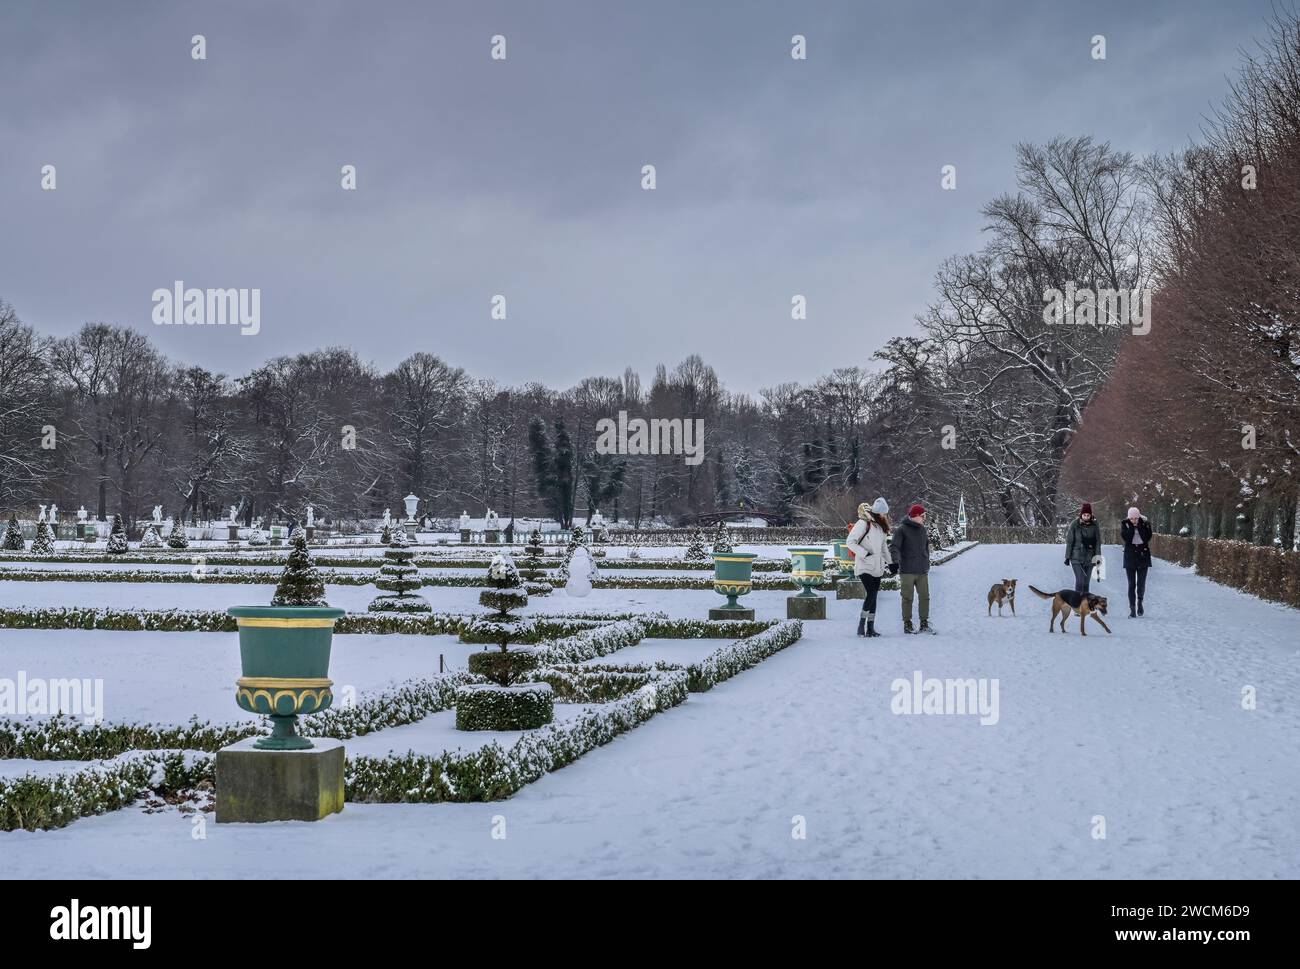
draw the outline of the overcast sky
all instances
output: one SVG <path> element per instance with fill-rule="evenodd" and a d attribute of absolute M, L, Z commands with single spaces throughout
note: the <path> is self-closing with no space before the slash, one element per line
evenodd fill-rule
<path fill-rule="evenodd" d="M 1262 35 L 1268 0 L 1056 3 L 768 2 L 284 2 L 211 3 L 5 0 L 0 19 L 0 295 L 42 333 L 63 335 L 94 319 L 145 329 L 170 357 L 238 374 L 275 355 L 343 343 L 383 368 L 424 349 L 478 376 L 567 387 L 583 376 L 641 371 L 700 352 L 734 391 L 814 378 L 837 366 L 864 365 L 888 337 L 913 331 L 942 258 L 980 247 L 980 205 L 1013 186 L 1013 145 L 1085 133 L 1141 154 L 1186 146 L 1254 38 Z M 261 333 L 252 337 L 228 327 L 154 327 L 150 294 L 178 280 L 189 286 L 261 288 Z M 807 296 L 808 322 L 790 320 L 792 295 Z M 940 167 L 957 165 L 958 190 L 940 190 Z M 358 166 L 358 190 L 340 189 L 342 165 Z M 791 35 L 807 35 L 807 60 L 790 58 Z M 41 191 L 41 167 L 56 165 L 57 190 Z M 642 165 L 657 166 L 657 190 L 641 190 Z M 508 319 L 489 319 L 493 295 L 506 296 Z M 490 59 L 492 35 L 506 37 L 506 61 Z M 191 59 L 192 35 L 206 36 L 207 60 Z M 1090 58 L 1092 35 L 1106 36 L 1107 59 Z"/>

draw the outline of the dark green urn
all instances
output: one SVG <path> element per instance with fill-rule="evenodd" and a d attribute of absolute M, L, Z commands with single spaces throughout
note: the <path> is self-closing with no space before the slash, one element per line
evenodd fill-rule
<path fill-rule="evenodd" d="M 727 603 L 719 610 L 745 613 L 749 611 L 738 604 L 737 597 L 750 593 L 752 586 L 752 562 L 757 556 L 753 553 L 726 552 L 712 554 L 715 566 L 714 590 L 727 598 Z"/>
<path fill-rule="evenodd" d="M 237 606 L 227 609 L 238 625 L 242 675 L 237 682 L 237 704 L 245 711 L 269 716 L 274 724 L 272 734 L 255 742 L 257 748 L 271 750 L 293 750 L 312 748 L 311 741 L 297 734 L 295 728 L 298 716 L 321 712 L 332 704 L 332 682 L 328 677 L 332 637 L 335 621 L 346 613 L 344 609 L 325 606 Z"/>

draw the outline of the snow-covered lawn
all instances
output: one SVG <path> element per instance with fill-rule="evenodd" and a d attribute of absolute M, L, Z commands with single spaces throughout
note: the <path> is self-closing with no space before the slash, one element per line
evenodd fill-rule
<path fill-rule="evenodd" d="M 46 832 L 0 833 L 0 849 L 11 877 L 240 877 L 272 867 L 285 877 L 513 877 L 1300 877 L 1300 773 L 1294 769 L 1300 742 L 1300 612 L 1247 597 L 1160 561 L 1149 575 L 1146 617 L 1128 619 L 1116 549 L 1109 548 L 1111 579 L 1093 590 L 1110 595 L 1112 636 L 1089 623 L 1089 636 L 1048 634 L 1049 605 L 1028 592 L 1028 582 L 1048 591 L 1073 584 L 1056 546 L 980 546 L 931 573 L 935 636 L 901 636 L 897 592 L 881 593 L 880 640 L 853 636 L 859 602 L 830 600 L 827 622 L 807 622 L 801 642 L 528 786 L 508 801 L 484 804 L 354 805 L 320 823 L 207 826 L 207 840 L 193 840 L 189 820 L 173 811 L 149 816 L 134 807 Z M 892 683 L 925 677 L 997 680 L 997 723 L 982 726 L 977 715 L 894 715 Z M 597 590 L 581 601 L 557 595 L 529 603 L 538 612 L 667 610 L 672 615 L 701 616 L 720 599 L 711 592 Z M 112 586 L 130 599 L 95 604 L 215 608 L 267 599 L 269 586 Z M 421 660 L 386 637 L 339 637 L 336 643 L 367 639 L 375 676 L 401 675 L 390 662 Z M 103 587 L 0 582 L 0 602 L 27 602 L 48 590 L 101 596 Z M 1019 578 L 1017 616 L 985 617 L 988 587 L 1006 576 Z M 372 733 L 363 743 L 395 750 L 441 728 L 437 721 Z M 478 589 L 429 589 L 434 608 L 474 612 Z M 236 717 L 224 658 L 210 700 L 221 719 Z M 25 634 L 0 629 L 0 676 L 12 672 Z M 784 617 L 784 592 L 747 596 L 761 618 Z M 330 600 L 353 609 L 367 602 L 372 590 L 337 587 Z M 83 636 L 155 637 L 163 646 L 197 634 L 91 633 Z M 648 643 L 609 658 L 613 663 L 655 650 L 698 645 Z M 493 815 L 505 816 L 508 838 L 492 839 Z M 1243 709 L 1242 693 L 1257 691 L 1257 710 Z M 57 654 L 63 633 L 39 634 Z M 807 839 L 791 837 L 801 818 Z"/>
<path fill-rule="evenodd" d="M 237 708 L 233 687 L 241 672 L 238 634 L 64 630 L 0 630 L 0 677 L 16 679 L 21 670 L 31 679 L 103 679 L 103 720 L 110 722 L 151 722 L 155 724 L 183 724 L 192 716 L 219 724 L 259 719 Z M 461 644 L 455 636 L 378 635 L 362 634 L 334 637 L 329 671 L 337 698 L 350 686 L 359 695 L 414 677 L 437 675 L 441 653 L 448 669 L 466 669 L 468 653 L 481 648 Z"/>

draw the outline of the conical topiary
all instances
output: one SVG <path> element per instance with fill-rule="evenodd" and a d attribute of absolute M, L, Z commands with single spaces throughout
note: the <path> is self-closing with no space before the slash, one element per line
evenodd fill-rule
<path fill-rule="evenodd" d="M 690 543 L 685 552 L 685 561 L 708 561 L 710 557 L 706 538 L 702 530 L 697 530 L 694 534 Z"/>
<path fill-rule="evenodd" d="M 189 547 L 189 541 L 183 523 L 180 519 L 175 519 L 173 523 L 167 539 L 167 545 L 173 549 L 184 549 Z"/>
<path fill-rule="evenodd" d="M 128 550 L 128 543 L 126 534 L 120 514 L 115 514 L 106 548 L 107 554 L 125 554 Z"/>
<path fill-rule="evenodd" d="M 19 523 L 15 513 L 11 513 L 3 540 L 3 549 L 7 551 L 25 551 L 25 543 Z"/>
<path fill-rule="evenodd" d="M 528 537 L 528 543 L 524 548 L 525 555 L 520 564 L 520 573 L 526 581 L 526 589 L 530 595 L 546 595 L 552 591 L 552 586 L 548 583 L 541 581 L 545 574 L 543 567 L 542 560 L 544 553 L 540 530 L 535 527 Z"/>
<path fill-rule="evenodd" d="M 424 597 L 414 592 L 422 586 L 418 568 L 410 563 L 415 554 L 412 541 L 403 525 L 399 524 L 391 529 L 389 546 L 384 553 L 385 563 L 380 570 L 374 585 L 387 594 L 378 596 L 369 604 L 368 611 L 428 612 L 432 609 Z"/>
<path fill-rule="evenodd" d="M 726 554 L 734 551 L 730 541 L 729 531 L 723 522 L 719 521 L 716 526 L 713 537 L 712 552 L 717 553 Z"/>
<path fill-rule="evenodd" d="M 31 552 L 36 555 L 51 555 L 55 552 L 53 532 L 49 523 L 43 520 L 38 522 L 31 548 Z"/>
<path fill-rule="evenodd" d="M 161 548 L 163 545 L 163 540 L 159 534 L 155 524 L 150 523 L 140 541 L 140 548 Z"/>
<path fill-rule="evenodd" d="M 271 601 L 271 606 L 326 606 L 325 589 L 322 575 L 313 562 L 307 547 L 304 534 L 292 540 L 289 554 L 275 593 Z"/>

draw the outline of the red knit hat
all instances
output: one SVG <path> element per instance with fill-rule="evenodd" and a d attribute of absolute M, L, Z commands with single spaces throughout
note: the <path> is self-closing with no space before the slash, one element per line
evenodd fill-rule
<path fill-rule="evenodd" d="M 925 514 L 925 508 L 919 504 L 913 504 L 909 510 L 909 516 L 914 518 L 919 516 Z"/>
<path fill-rule="evenodd" d="M 1080 515 L 1085 514 L 1092 515 L 1092 507 L 1090 503 L 1084 502 L 1081 507 L 1080 511 Z"/>

